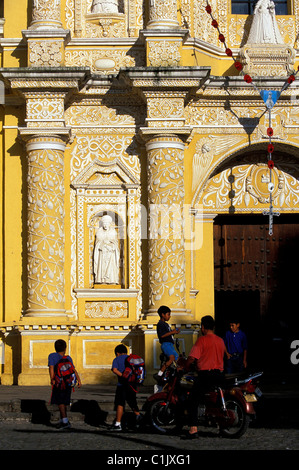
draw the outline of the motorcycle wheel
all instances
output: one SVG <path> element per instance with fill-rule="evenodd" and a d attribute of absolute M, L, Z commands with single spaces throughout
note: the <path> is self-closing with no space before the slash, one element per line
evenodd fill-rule
<path fill-rule="evenodd" d="M 178 429 L 178 424 L 176 408 L 174 405 L 165 403 L 165 400 L 159 399 L 153 402 L 149 410 L 150 421 L 153 428 L 161 433 L 170 433 Z"/>
<path fill-rule="evenodd" d="M 233 399 L 226 400 L 226 407 L 229 413 L 232 417 L 232 421 L 228 426 L 222 425 L 220 427 L 220 433 L 223 437 L 232 438 L 238 438 L 242 436 L 246 431 L 248 427 L 250 422 L 250 418 L 245 412 L 241 405 L 238 401 Z"/>

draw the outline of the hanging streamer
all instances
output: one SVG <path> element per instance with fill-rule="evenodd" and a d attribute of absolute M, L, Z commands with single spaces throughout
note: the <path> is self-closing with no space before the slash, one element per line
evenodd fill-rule
<path fill-rule="evenodd" d="M 248 74 L 244 74 L 242 63 L 233 56 L 232 50 L 228 47 L 224 36 L 219 29 L 218 21 L 213 17 L 211 5 L 207 1 L 206 11 L 210 16 L 212 20 L 211 25 L 217 30 L 219 35 L 218 38 L 220 42 L 224 44 L 226 55 L 232 58 L 235 67 L 243 76 L 245 82 L 251 84 L 260 95 L 264 102 L 269 113 L 269 126 L 267 130 L 267 134 L 269 138 L 268 147 L 267 145 L 268 155 L 267 162 L 270 174 L 268 187 L 270 204 L 269 211 L 264 211 L 263 215 L 269 215 L 269 235 L 273 235 L 273 216 L 278 216 L 279 212 L 273 212 L 272 195 L 274 188 L 274 184 L 272 180 L 272 172 L 275 166 L 274 161 L 272 156 L 274 149 L 271 139 L 274 133 L 271 124 L 271 111 L 274 106 L 280 97 L 282 92 L 286 90 L 295 80 L 296 76 L 299 71 L 299 65 L 297 71 L 291 74 L 286 80 L 280 91 L 270 90 L 259 90 L 254 83 L 252 77 Z"/>

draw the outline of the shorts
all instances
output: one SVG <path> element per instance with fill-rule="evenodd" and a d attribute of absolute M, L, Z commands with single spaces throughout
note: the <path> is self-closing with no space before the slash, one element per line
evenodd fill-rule
<path fill-rule="evenodd" d="M 52 390 L 51 400 L 51 404 L 60 405 L 66 405 L 66 406 L 70 405 L 71 399 L 71 397 L 72 387 L 67 387 L 66 389 L 62 390 L 54 386 Z"/>
<path fill-rule="evenodd" d="M 177 360 L 179 356 L 176 350 L 175 349 L 174 344 L 169 342 L 163 342 L 162 344 L 161 342 L 161 346 L 162 352 L 168 357 L 172 355 L 176 358 L 174 359 Z"/>
<path fill-rule="evenodd" d="M 116 410 L 117 406 L 120 406 L 125 407 L 125 403 L 127 402 L 130 407 L 133 411 L 139 411 L 138 405 L 137 404 L 136 391 L 135 391 L 128 385 L 122 384 L 124 385 L 118 385 L 116 389 L 114 404 Z"/>

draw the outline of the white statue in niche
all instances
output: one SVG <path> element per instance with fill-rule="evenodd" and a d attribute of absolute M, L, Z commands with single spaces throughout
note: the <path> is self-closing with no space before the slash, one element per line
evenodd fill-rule
<path fill-rule="evenodd" d="M 94 267 L 95 283 L 110 284 L 119 284 L 119 268 L 120 254 L 118 237 L 117 232 L 114 227 L 111 226 L 112 222 L 112 218 L 108 215 L 104 215 L 101 220 L 100 226 L 95 235 L 94 260 Z"/>
<path fill-rule="evenodd" d="M 246 44 L 285 44 L 281 36 L 277 23 L 275 15 L 275 3 L 271 0 L 259 0 L 256 5 L 254 10 L 252 23 L 249 36 Z"/>
<path fill-rule="evenodd" d="M 118 0 L 93 0 L 93 1 L 91 9 L 91 13 L 100 13 L 98 14 L 105 13 L 117 13 L 119 12 L 118 5 Z"/>

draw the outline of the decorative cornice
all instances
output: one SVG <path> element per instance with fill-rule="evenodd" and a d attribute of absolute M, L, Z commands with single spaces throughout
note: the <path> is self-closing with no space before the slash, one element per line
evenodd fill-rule
<path fill-rule="evenodd" d="M 66 144 L 70 142 L 72 138 L 71 128 L 69 127 L 47 128 L 46 129 L 40 128 L 19 127 L 19 135 L 20 139 L 27 143 L 31 140 L 36 138 L 38 139 L 42 138 L 49 139 L 54 138 L 58 138 L 65 142 Z"/>
<path fill-rule="evenodd" d="M 140 30 L 139 35 L 140 39 L 145 40 L 143 39 L 152 38 L 170 38 L 170 37 L 175 39 L 179 38 L 184 39 L 186 40 L 189 35 L 189 30 L 181 29 L 170 29 L 172 30 L 166 29 L 146 29 L 144 30 Z"/>
<path fill-rule="evenodd" d="M 24 89 L 28 90 L 33 87 L 36 92 L 39 89 L 48 89 L 52 90 L 58 87 L 61 92 L 64 88 L 68 90 L 74 88 L 79 89 L 84 86 L 90 75 L 90 69 L 87 67 L 52 67 L 48 69 L 41 67 L 9 68 L 0 68 L 0 77 L 2 77 L 6 85 L 10 88 Z"/>
<path fill-rule="evenodd" d="M 182 127 L 160 128 L 154 128 L 144 127 L 140 128 L 139 135 L 142 139 L 146 142 L 155 138 L 177 137 L 184 141 L 188 142 L 193 129 L 192 127 L 186 127 Z"/>
<path fill-rule="evenodd" d="M 66 44 L 70 41 L 71 37 L 70 31 L 69 30 L 65 30 L 61 28 L 62 29 L 44 30 L 23 30 L 22 33 L 23 38 L 26 43 L 29 39 L 38 39 L 36 38 L 49 39 L 62 38 L 64 39 L 64 43 Z"/>
<path fill-rule="evenodd" d="M 202 86 L 208 78 L 210 74 L 211 67 L 190 67 L 144 67 L 124 68 L 120 69 L 119 77 L 122 78 L 132 86 L 136 86 L 141 88 L 154 87 L 163 88 L 167 86 L 168 87 L 189 89 L 193 87 L 198 88 Z"/>
<path fill-rule="evenodd" d="M 137 289 L 106 289 L 103 288 L 99 289 L 74 289 L 75 294 L 79 298 L 94 298 L 98 299 L 99 297 L 102 299 L 108 299 L 113 298 L 117 299 L 124 298 L 137 297 L 139 290 Z"/>
<path fill-rule="evenodd" d="M 224 77 L 212 76 L 210 75 L 205 83 L 205 88 L 226 89 L 241 89 L 251 91 L 253 86 L 249 83 L 245 83 L 243 76 L 222 76 Z M 256 77 L 255 80 L 255 84 L 257 88 L 262 90 L 267 89 L 275 90 L 278 89 L 280 90 L 285 83 L 285 77 Z M 299 88 L 299 82 L 294 81 L 288 88 Z M 255 95 L 258 95 L 257 91 Z"/>

